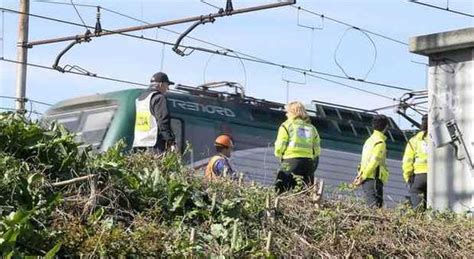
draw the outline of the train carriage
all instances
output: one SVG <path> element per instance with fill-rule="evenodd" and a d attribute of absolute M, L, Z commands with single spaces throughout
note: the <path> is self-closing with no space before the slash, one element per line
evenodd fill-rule
<path fill-rule="evenodd" d="M 191 152 L 184 158 L 195 167 L 206 163 L 214 153 L 213 141 L 217 135 L 224 133 L 230 134 L 234 139 L 235 149 L 231 160 L 237 171 L 244 172 L 247 178 L 265 185 L 273 185 L 279 163 L 273 154 L 273 145 L 279 125 L 285 120 L 284 105 L 246 96 L 241 92 L 230 93 L 211 90 L 205 87 L 193 87 L 178 85 L 176 89 L 166 94 L 171 117 L 171 122 L 178 146 L 182 151 L 188 141 L 191 145 Z M 135 100 L 144 89 L 129 89 L 114 92 L 70 99 L 57 103 L 44 114 L 43 121 L 58 121 L 71 131 L 77 133 L 77 140 L 100 152 L 106 150 L 123 138 L 129 149 L 133 142 L 135 114 Z M 342 183 L 350 183 L 355 176 L 364 141 L 371 133 L 371 122 L 375 113 L 350 107 L 334 105 L 329 103 L 314 101 L 308 109 L 312 122 L 321 134 L 321 153 L 319 166 L 316 172 L 316 177 L 324 179 L 326 184 L 335 188 Z M 390 127 L 387 132 L 388 164 L 391 174 L 388 184 L 384 187 L 384 198 L 389 207 L 406 199 L 407 191 L 401 174 L 401 159 L 406 141 L 404 134 L 390 118 Z"/>

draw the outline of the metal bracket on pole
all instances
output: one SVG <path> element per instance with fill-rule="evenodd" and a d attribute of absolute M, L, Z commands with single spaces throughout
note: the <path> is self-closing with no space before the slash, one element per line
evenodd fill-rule
<path fill-rule="evenodd" d="M 372 112 L 376 112 L 381 110 L 390 109 L 395 109 L 395 112 L 400 115 L 414 126 L 421 129 L 421 124 L 409 116 L 406 112 L 409 108 L 420 115 L 426 114 L 428 112 L 423 108 L 417 106 L 427 103 L 426 99 L 428 98 L 426 89 L 420 91 L 414 91 L 403 94 L 400 98 L 398 104 L 392 105 L 370 110 Z"/>
<path fill-rule="evenodd" d="M 91 41 L 90 37 L 87 37 L 83 38 L 78 38 L 74 41 L 70 43 L 67 47 L 60 52 L 56 58 L 54 64 L 51 66 L 55 69 L 59 71 L 64 73 L 65 71 L 65 69 L 59 66 L 59 62 L 63 55 L 67 53 L 74 45 L 79 44 L 83 42 L 89 42 Z M 87 30 L 85 35 L 91 36 L 91 32 L 88 30 Z"/>
<path fill-rule="evenodd" d="M 182 40 L 193 30 L 198 26 L 202 24 L 205 24 L 209 22 L 213 23 L 215 20 L 215 18 L 211 17 L 204 17 L 199 21 L 198 21 L 193 24 L 185 31 L 179 36 L 173 48 L 172 49 L 174 52 L 181 56 L 187 56 L 191 54 L 194 50 L 188 53 L 185 53 L 186 49 L 186 48 L 182 50 L 179 49 L 179 46 Z"/>
<path fill-rule="evenodd" d="M 68 41 L 90 37 L 89 38 L 109 35 L 120 34 L 136 31 L 144 30 L 148 29 L 159 28 L 167 26 L 175 25 L 192 22 L 201 21 L 203 16 L 195 16 L 186 18 L 168 21 L 157 23 L 136 26 L 113 30 L 106 30 L 101 27 L 102 31 L 100 33 L 89 35 L 81 35 L 69 36 L 57 38 L 42 40 L 28 42 L 26 46 L 30 48 L 37 45 L 41 45 L 60 42 Z M 225 12 L 210 14 L 206 17 L 215 18 L 240 14 L 256 11 L 286 6 L 295 4 L 297 0 L 288 0 L 282 2 L 266 4 L 262 5 L 244 8 L 236 9 L 230 8 L 226 8 Z"/>

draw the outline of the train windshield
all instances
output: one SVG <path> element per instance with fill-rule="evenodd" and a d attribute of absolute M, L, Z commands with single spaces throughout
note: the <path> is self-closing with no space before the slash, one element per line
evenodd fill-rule
<path fill-rule="evenodd" d="M 76 134 L 76 141 L 85 145 L 91 145 L 93 149 L 100 149 L 102 142 L 114 116 L 118 106 L 114 101 L 106 100 L 98 102 L 82 103 L 78 104 L 62 106 L 49 110 L 42 119 L 43 123 L 49 124 L 55 122 L 62 124 L 67 129 L 71 132 Z"/>

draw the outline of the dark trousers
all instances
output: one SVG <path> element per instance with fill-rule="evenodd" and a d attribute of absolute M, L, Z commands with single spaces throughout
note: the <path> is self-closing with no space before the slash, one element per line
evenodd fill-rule
<path fill-rule="evenodd" d="M 379 179 L 367 179 L 362 183 L 362 187 L 365 195 L 367 206 L 372 207 L 381 208 L 383 205 L 383 184 L 381 180 Z"/>
<path fill-rule="evenodd" d="M 428 174 L 425 173 L 421 174 L 416 174 L 415 173 L 413 182 L 410 186 L 410 198 L 412 206 L 415 209 L 420 209 L 424 210 L 426 209 L 427 187 L 427 175 Z"/>
<path fill-rule="evenodd" d="M 314 183 L 314 172 L 317 166 L 317 161 L 309 158 L 293 158 L 291 159 L 284 159 L 281 164 L 280 168 L 278 172 L 276 181 L 275 185 L 277 193 L 282 193 L 289 190 L 294 188 L 298 182 L 295 179 L 294 175 L 301 176 L 305 185 L 309 186 Z"/>

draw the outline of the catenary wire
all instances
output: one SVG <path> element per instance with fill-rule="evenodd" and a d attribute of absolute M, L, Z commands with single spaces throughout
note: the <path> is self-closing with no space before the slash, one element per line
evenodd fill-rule
<path fill-rule="evenodd" d="M 88 30 L 87 26 L 84 21 L 77 8 L 76 7 L 76 6 L 73 1 L 74 0 L 70 0 L 71 4 L 73 7 L 75 11 L 80 19 L 82 23 L 86 29 L 87 30 Z"/>
<path fill-rule="evenodd" d="M 310 69 L 305 69 L 276 63 L 259 58 L 255 58 L 249 57 L 251 55 L 243 55 L 246 57 L 239 57 L 243 60 L 279 67 L 295 71 L 301 73 L 330 82 L 337 82 L 323 77 L 314 75 L 315 74 L 333 77 L 369 84 L 376 85 L 389 88 L 406 91 L 412 91 L 412 89 L 401 87 L 380 83 L 367 81 L 363 81 L 359 79 L 351 78 L 347 78 L 343 76 L 336 75 L 323 72 L 317 71 Z M 200 47 L 182 46 L 182 47 L 194 50 L 226 56 L 232 58 L 240 58 L 235 55 L 229 55 L 228 52 L 236 52 L 230 49 L 226 49 L 226 52 L 222 52 L 218 50 L 212 50 Z M 82 25 L 72 22 L 59 19 L 36 14 L 28 13 L 27 15 L 34 17 L 66 24 L 77 26 L 82 26 Z M 148 41 L 156 42 L 167 45 L 174 45 L 174 43 L 170 42 L 143 37 L 131 34 L 123 33 L 118 33 L 121 35 Z M 0 8 L 1 9 L 13 13 L 22 14 L 22 12 L 6 8 Z M 339 85 L 344 86 L 348 85 L 338 82 L 338 86 Z M 69 71 L 72 73 L 83 75 L 83 74 L 75 72 Z M 142 85 L 144 84 L 134 83 L 131 84 Z M 361 92 L 368 92 L 366 89 Z M 356 87 L 355 87 L 352 89 L 361 89 Z M 93 28 L 92 26 L 88 26 L 89 28 Z M 102 29 L 106 32 L 108 30 Z M 120 81 L 128 82 L 124 80 Z M 394 99 L 389 97 L 387 98 Z"/>
<path fill-rule="evenodd" d="M 100 76 L 96 74 L 86 74 L 78 72 L 72 71 L 64 71 L 64 73 L 68 73 L 83 76 L 101 79 L 115 82 L 129 84 L 139 86 L 148 87 L 149 85 L 147 84 L 139 83 L 131 81 L 113 78 L 104 76 Z M 51 67 L 43 65 L 31 63 L 26 63 L 2 57 L 1 56 L 0 61 L 3 61 L 18 64 L 25 64 L 29 66 L 44 69 L 55 71 L 57 72 L 57 70 Z"/>
<path fill-rule="evenodd" d="M 340 20 L 321 14 L 315 12 L 304 8 L 300 6 L 292 5 L 290 7 L 305 11 L 306 12 L 312 14 L 339 24 L 347 26 L 355 29 L 360 30 L 373 35 L 405 46 L 408 46 L 408 43 L 405 42 L 376 32 L 356 26 Z"/>
<path fill-rule="evenodd" d="M 238 53 L 239 56 L 248 57 L 247 61 L 251 61 L 264 64 L 294 69 L 300 71 L 300 73 L 304 72 L 308 73 L 312 73 L 345 80 L 356 81 L 356 82 L 374 85 L 405 91 L 412 91 L 414 90 L 406 87 L 401 87 L 389 84 L 377 82 L 369 81 L 362 79 L 352 77 L 348 77 L 315 70 L 311 69 L 306 69 L 287 65 L 279 64 L 237 51 L 232 50 L 228 48 L 212 43 L 195 38 L 189 37 L 191 39 L 218 47 L 221 49 L 226 49 L 234 53 Z M 126 33 L 118 33 L 121 35 L 135 38 L 148 41 L 153 41 L 168 45 L 174 45 L 174 43 L 158 40 Z M 107 8 L 101 7 L 102 9 L 130 19 L 148 24 L 150 23 L 113 10 Z M 37 18 L 47 19 L 51 19 L 56 22 L 61 22 L 66 24 L 78 26 L 77 23 L 61 20 L 54 18 L 38 15 L 32 14 L 28 14 Z M 187 46 L 180 45 L 186 49 L 202 51 L 210 53 L 214 53 L 219 54 L 214 50 L 207 51 L 203 48 Z M 176 34 L 180 34 L 180 33 L 169 29 L 163 28 L 159 28 Z M 22 13 L 14 10 L 7 9 L 8 11 L 12 11 L 15 13 Z M 238 56 L 235 55 L 227 57 L 235 58 L 239 58 Z M 83 6 L 90 7 L 96 7 L 98 6 L 85 5 Z M 364 32 L 375 34 L 365 29 Z M 58 3 L 60 2 L 43 2 L 46 3 Z M 359 29 L 361 28 L 354 27 L 354 29 Z M 90 28 L 95 28 L 91 26 L 87 26 Z M 108 30 L 102 29 L 105 31 L 112 31 Z M 66 4 L 68 3 L 59 3 L 61 4 Z"/>
<path fill-rule="evenodd" d="M 448 3 L 448 7 L 446 8 L 445 8 L 438 6 L 422 2 L 420 2 L 416 0 L 408 0 L 408 2 L 409 2 L 420 5 L 428 7 L 445 11 L 469 17 L 474 18 L 474 14 L 465 13 L 465 12 L 458 11 L 451 9 L 449 9 L 449 1 Z"/>
<path fill-rule="evenodd" d="M 40 101 L 39 101 L 32 99 L 28 98 L 24 98 L 25 100 L 30 102 L 39 104 L 47 106 L 52 106 L 52 104 Z M 21 99 L 16 97 L 11 96 L 0 95 L 0 98 L 16 100 Z"/>

